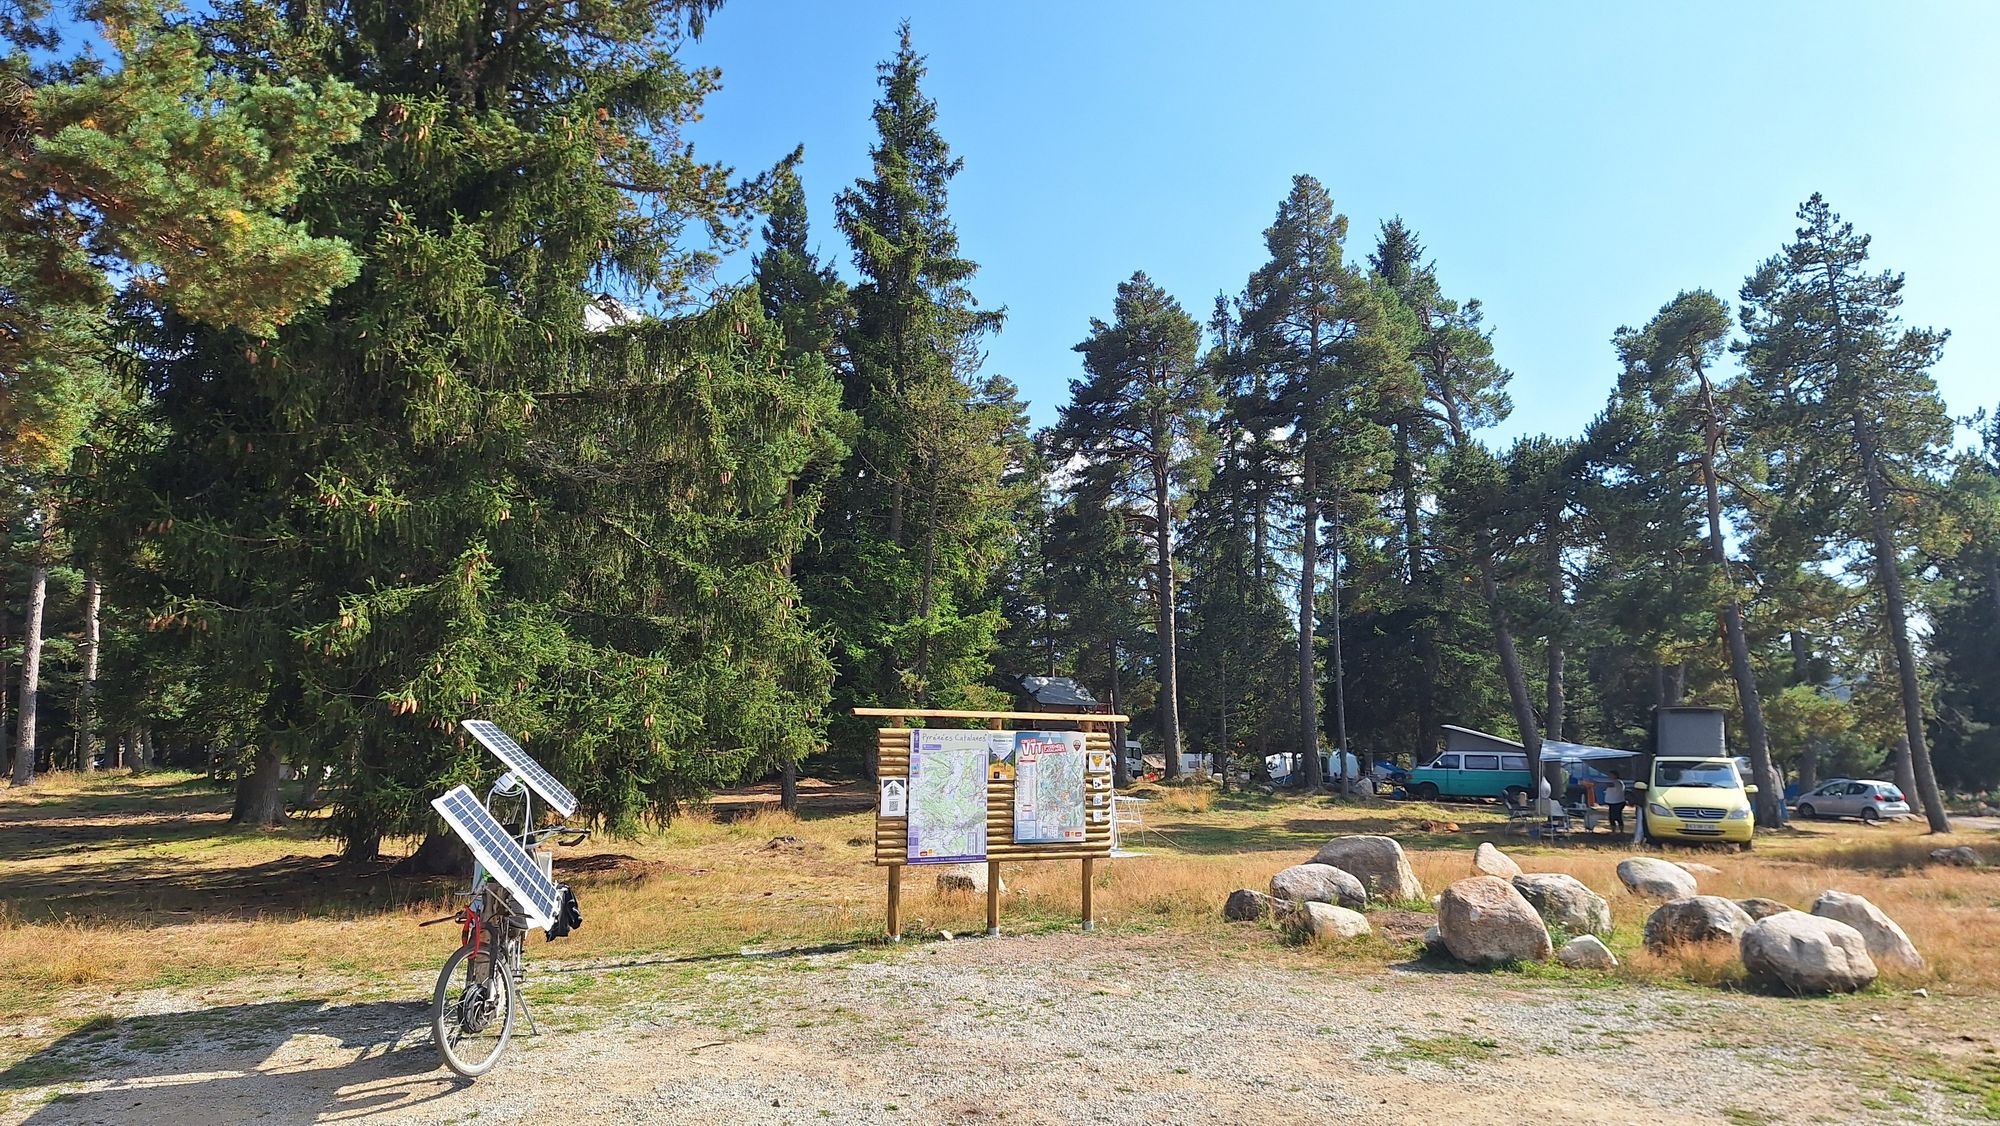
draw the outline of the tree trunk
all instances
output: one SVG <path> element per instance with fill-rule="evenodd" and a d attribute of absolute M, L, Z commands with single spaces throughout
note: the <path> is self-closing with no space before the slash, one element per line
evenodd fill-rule
<path fill-rule="evenodd" d="M 1331 537 L 1331 613 L 1329 638 L 1334 721 L 1335 767 L 1338 780 L 1337 791 L 1345 795 L 1348 791 L 1350 780 L 1347 769 L 1347 743 L 1342 646 L 1342 562 L 1343 546 L 1342 511 L 1337 484 L 1331 492 L 1329 504 L 1329 530 Z"/>
<path fill-rule="evenodd" d="M 391 869 L 393 874 L 401 876 L 452 876 L 470 879 L 473 866 L 471 853 L 453 832 L 435 828 L 428 831 L 414 852 Z"/>
<path fill-rule="evenodd" d="M 1753 774 L 1760 789 L 1755 796 L 1756 822 L 1759 828 L 1778 828 L 1782 823 L 1782 792 L 1777 789 L 1761 706 L 1761 699 L 1744 630 L 1741 604 L 1729 572 L 1729 564 L 1723 532 L 1718 476 L 1715 462 L 1721 443 L 1720 426 L 1705 374 L 1701 379 L 1706 435 L 1705 450 L 1701 468 L 1705 497 L 1710 561 L 1720 574 L 1727 593 L 1722 615 L 1730 658 L 1731 668 L 1741 707 Z"/>
<path fill-rule="evenodd" d="M 1480 578 L 1499 657 L 1522 743 L 1528 757 L 1531 775 L 1539 780 L 1542 776 L 1541 752 L 1542 741 L 1527 683 L 1511 629 L 1503 612 L 1492 558 L 1482 555 L 1479 561 Z"/>
<path fill-rule="evenodd" d="M 1228 717 L 1227 664 L 1226 657 L 1218 669 L 1217 748 L 1213 757 L 1221 791 L 1226 793 L 1230 788 L 1229 766 Z"/>
<path fill-rule="evenodd" d="M 919 618 L 922 623 L 914 669 L 916 683 L 921 697 L 917 703 L 927 706 L 931 703 L 928 681 L 928 661 L 932 624 L 930 620 L 935 601 L 935 571 L 938 535 L 937 526 L 937 498 L 934 490 L 928 504 L 928 519 L 925 526 L 925 552 L 920 586 Z"/>
<path fill-rule="evenodd" d="M 95 771 L 100 742 L 96 722 L 97 684 L 100 662 L 102 590 L 99 580 L 92 576 L 86 582 L 85 632 L 83 682 L 77 720 L 79 739 L 78 767 L 86 773 Z"/>
<path fill-rule="evenodd" d="M 797 789 L 798 775 L 798 764 L 788 759 L 781 768 L 780 781 L 780 805 L 783 810 L 796 812 L 798 799 Z"/>
<path fill-rule="evenodd" d="M 1548 650 L 1547 704 L 1544 729 L 1548 737 L 1559 740 L 1563 739 L 1566 705 L 1566 690 L 1565 679 L 1566 657 L 1562 628 L 1562 618 L 1566 601 L 1566 593 L 1561 561 L 1561 549 L 1552 520 L 1549 531 L 1548 588 L 1550 623 Z"/>
<path fill-rule="evenodd" d="M 1922 695 L 1908 625 L 1908 616 L 1900 569 L 1900 557 L 1888 520 L 1887 492 L 1870 421 L 1857 413 L 1854 420 L 1874 540 L 1873 570 L 1883 595 L 1886 618 L 1895 657 L 1914 781 L 1932 833 L 1950 833 L 1952 828 L 1939 792 L 1925 737 Z"/>
<path fill-rule="evenodd" d="M 139 744 L 141 765 L 147 768 L 153 768 L 156 764 L 156 746 L 149 728 L 139 728 L 136 734 Z"/>
<path fill-rule="evenodd" d="M 1316 565 L 1318 552 L 1318 509 L 1313 451 L 1308 444 L 1303 460 L 1302 479 L 1302 528 L 1298 631 L 1298 696 L 1301 727 L 1298 748 L 1300 758 L 1293 781 L 1311 791 L 1318 791 L 1322 781 L 1321 765 L 1317 754 L 1318 718 L 1316 697 L 1315 626 Z"/>
<path fill-rule="evenodd" d="M 1911 750 L 1907 736 L 1899 736 L 1891 760 L 1891 772 L 1899 788 L 1908 794 L 1917 792 L 1917 784 L 1914 773 Z"/>
<path fill-rule="evenodd" d="M 1115 788 L 1124 789 L 1132 783 L 1127 763 L 1123 723 L 1112 723 L 1111 728 Z M 1110 701 L 1113 714 L 1123 714 L 1119 668 L 1120 664 L 1117 639 L 1108 640 Z"/>
<path fill-rule="evenodd" d="M 17 786 L 29 784 L 34 780 L 36 768 L 37 722 L 40 665 L 43 646 L 43 623 L 47 592 L 48 566 L 38 561 L 31 570 L 28 602 L 24 620 L 24 642 L 16 736 L 17 752 L 11 781 Z"/>
<path fill-rule="evenodd" d="M 275 744 L 267 740 L 257 748 L 252 771 L 239 777 L 236 789 L 235 805 L 229 823 L 269 828 L 279 826 L 284 819 L 280 771 L 282 756 Z"/>
<path fill-rule="evenodd" d="M 1181 746 L 1177 649 L 1177 605 L 1175 589 L 1175 571 L 1171 535 L 1171 513 L 1169 489 L 1164 462 L 1154 470 L 1156 581 L 1158 588 L 1156 630 L 1161 682 L 1158 716 L 1162 745 L 1164 749 L 1166 778 L 1179 778 Z"/>

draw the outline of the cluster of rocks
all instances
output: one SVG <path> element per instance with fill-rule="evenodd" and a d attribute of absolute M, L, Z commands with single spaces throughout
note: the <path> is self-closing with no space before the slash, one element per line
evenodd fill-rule
<path fill-rule="evenodd" d="M 1273 921 L 1305 941 L 1332 942 L 1372 934 L 1373 927 L 1361 912 L 1371 903 L 1422 899 L 1423 891 L 1398 841 L 1382 836 L 1352 836 L 1330 840 L 1309 862 L 1288 867 L 1272 876 L 1268 893 L 1247 888 L 1233 892 L 1223 907 L 1224 918 L 1239 921 Z"/>
<path fill-rule="evenodd" d="M 1882 966 L 1920 970 L 1925 962 L 1900 927 L 1865 897 L 1832 890 L 1822 893 L 1807 912 L 1762 897 L 1738 900 L 1696 893 L 1694 876 L 1683 867 L 1651 858 L 1633 858 L 1619 864 L 1618 876 L 1634 894 L 1665 899 L 1646 920 L 1643 940 L 1648 949 L 1662 953 L 1682 945 L 1733 943 L 1751 977 L 1801 993 L 1853 992 L 1875 981 Z"/>
<path fill-rule="evenodd" d="M 1808 912 L 1765 898 L 1732 899 L 1698 892 L 1698 877 L 1722 874 L 1712 866 L 1633 856 L 1619 863 L 1616 874 L 1630 895 L 1661 901 L 1644 923 L 1644 945 L 1655 953 L 1698 944 L 1733 943 L 1751 976 L 1799 993 L 1845 992 L 1862 988 L 1875 980 L 1883 966 L 1920 970 L 1925 963 L 1899 925 L 1864 897 L 1831 890 L 1819 895 Z M 1518 863 L 1491 844 L 1481 844 L 1471 858 L 1475 874 L 1452 883 L 1433 899 L 1438 921 L 1422 938 L 1427 950 L 1479 968 L 1554 958 L 1570 968 L 1609 970 L 1619 963 L 1605 942 L 1614 928 L 1607 898 L 1568 874 L 1524 872 Z M 1379 835 L 1331 839 L 1309 862 L 1286 868 L 1272 876 L 1268 892 L 1247 888 L 1231 893 L 1222 912 L 1227 919 L 1277 923 L 1304 941 L 1335 942 L 1373 933 L 1364 911 L 1372 904 L 1421 902 L 1425 894 L 1399 842 Z M 1558 950 L 1551 932 L 1569 937 Z"/>

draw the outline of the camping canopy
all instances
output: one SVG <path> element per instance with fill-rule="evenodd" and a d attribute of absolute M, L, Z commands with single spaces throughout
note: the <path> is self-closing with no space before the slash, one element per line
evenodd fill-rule
<path fill-rule="evenodd" d="M 1628 759 L 1640 756 L 1640 752 L 1601 747 L 1546 739 L 1543 743 L 1544 757 L 1553 757 L 1565 762 L 1592 762 Z"/>

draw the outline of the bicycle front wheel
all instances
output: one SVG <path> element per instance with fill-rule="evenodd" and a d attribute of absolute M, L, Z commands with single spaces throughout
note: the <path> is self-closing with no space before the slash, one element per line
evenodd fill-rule
<path fill-rule="evenodd" d="M 447 1067 L 461 1077 L 476 1078 L 496 1066 L 509 1041 L 515 1020 L 514 981 L 504 959 L 494 960 L 489 946 L 475 954 L 470 946 L 463 946 L 447 961 L 437 980 L 432 1009 L 433 1039 Z"/>

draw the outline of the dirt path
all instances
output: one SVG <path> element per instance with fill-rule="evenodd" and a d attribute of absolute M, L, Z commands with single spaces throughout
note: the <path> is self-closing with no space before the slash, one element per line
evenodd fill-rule
<path fill-rule="evenodd" d="M 1891 1018 L 1902 998 L 1805 1001 L 1619 986 L 1574 993 L 1516 976 L 1316 966 L 1306 960 L 1225 963 L 1154 938 L 1121 943 L 1057 935 L 703 961 L 641 961 L 614 967 L 530 967 L 543 1035 L 519 1040 L 497 1073 L 468 1085 L 439 1070 L 415 1001 L 255 1001 L 225 1006 L 157 993 L 122 999 L 118 1021 L 84 1028 L 0 1075 L 0 1123 L 499 1122 L 568 1120 L 598 1122 L 1131 1122 L 1633 1122 L 1952 1121 L 1964 1108 L 1945 1090 L 1855 1062 L 1898 1055 Z"/>

